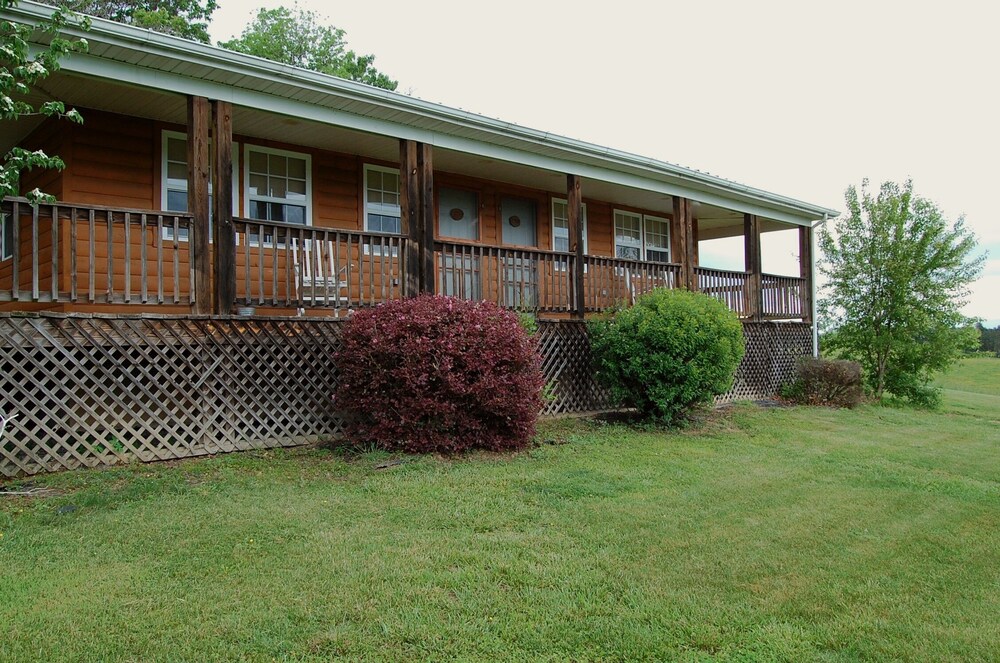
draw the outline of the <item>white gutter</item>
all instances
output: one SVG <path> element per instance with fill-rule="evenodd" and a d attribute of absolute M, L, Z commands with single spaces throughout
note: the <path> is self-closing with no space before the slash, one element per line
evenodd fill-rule
<path fill-rule="evenodd" d="M 817 294 L 818 294 L 816 265 L 817 257 L 817 252 L 816 231 L 828 222 L 829 218 L 828 214 L 824 213 L 823 218 L 811 226 L 810 235 L 811 277 L 810 281 L 812 294 L 811 299 L 811 308 L 813 344 L 813 358 L 819 358 L 819 351 L 818 314 Z"/>

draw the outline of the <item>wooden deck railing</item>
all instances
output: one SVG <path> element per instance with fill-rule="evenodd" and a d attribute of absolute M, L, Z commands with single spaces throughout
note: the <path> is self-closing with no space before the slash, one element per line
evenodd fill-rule
<path fill-rule="evenodd" d="M 733 311 L 744 317 L 750 310 L 748 306 L 749 296 L 749 281 L 750 275 L 745 272 L 721 270 L 698 266 L 694 268 L 694 272 L 698 290 L 722 301 Z"/>
<path fill-rule="evenodd" d="M 806 294 L 807 280 L 802 278 L 765 274 L 761 275 L 762 305 L 762 316 L 771 319 L 796 319 L 805 317 L 810 314 L 806 310 L 807 292 Z"/>
<path fill-rule="evenodd" d="M 656 263 L 591 256 L 585 256 L 585 302 L 587 311 L 599 311 L 623 304 L 628 305 L 634 303 L 635 298 L 655 288 L 677 288 L 680 282 L 680 265 L 671 263 Z"/>
<path fill-rule="evenodd" d="M 347 309 L 373 305 L 404 297 L 404 259 L 406 238 L 398 235 L 367 233 L 234 218 L 236 237 L 236 305 L 241 306 Z"/>
<path fill-rule="evenodd" d="M 572 310 L 574 299 L 572 280 L 576 258 L 573 254 L 532 249 L 505 248 L 453 241 L 435 241 L 436 291 L 440 294 L 452 295 L 470 299 L 484 299 L 494 301 L 507 308 L 543 312 L 566 312 Z"/>
<path fill-rule="evenodd" d="M 69 303 L 108 305 L 194 305 L 194 269 L 189 239 L 192 217 L 186 214 L 57 203 L 33 206 L 24 199 L 7 198 L 2 201 L 3 228 L 0 237 L 0 302 Z M 314 308 L 345 310 L 402 298 L 406 288 L 406 237 L 235 218 L 235 306 L 299 309 Z M 570 313 L 578 310 L 574 276 L 578 258 L 570 253 L 439 240 L 434 243 L 435 289 L 437 293 L 496 301 L 504 307 L 546 313 Z M 809 316 L 808 280 L 762 273 L 758 288 L 751 273 L 694 267 L 696 289 L 719 299 L 740 316 L 761 319 L 795 319 Z M 657 287 L 673 288 L 681 286 L 680 264 L 633 261 L 607 257 L 584 256 L 583 309 L 592 312 L 633 303 L 637 297 Z"/>
<path fill-rule="evenodd" d="M 0 266 L 0 301 L 112 304 L 190 304 L 193 300 L 190 286 L 193 276 L 186 238 L 192 217 L 184 214 L 56 203 L 33 206 L 23 198 L 5 198 L 0 206 L 4 236 Z"/>

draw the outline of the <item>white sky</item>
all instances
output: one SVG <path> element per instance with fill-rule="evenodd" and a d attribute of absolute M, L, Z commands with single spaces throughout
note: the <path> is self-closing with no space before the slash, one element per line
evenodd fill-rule
<path fill-rule="evenodd" d="M 844 188 L 868 176 L 875 187 L 883 180 L 913 178 L 916 192 L 937 202 L 951 219 L 962 213 L 991 257 L 965 312 L 1000 325 L 1000 230 L 993 194 L 1000 184 L 1000 37 L 1000 9 L 996 3 L 955 0 L 946 3 L 842 0 L 823 4 L 794 1 L 653 3 L 622 0 L 597 4 L 554 0 L 508 0 L 490 5 L 443 0 L 332 3 L 319 0 L 300 0 L 299 5 L 329 17 L 329 22 L 345 30 L 351 49 L 376 55 L 376 67 L 400 81 L 399 90 L 419 98 L 695 168 L 759 188 L 842 210 Z M 216 42 L 238 34 L 258 7 L 283 4 L 269 0 L 222 0 L 210 29 Z"/>

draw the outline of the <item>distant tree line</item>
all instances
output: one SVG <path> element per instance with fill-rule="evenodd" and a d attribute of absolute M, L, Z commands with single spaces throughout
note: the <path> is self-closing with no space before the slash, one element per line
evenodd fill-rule
<path fill-rule="evenodd" d="M 984 327 L 981 323 L 977 323 L 976 326 L 980 334 L 980 351 L 983 352 L 993 353 L 995 356 L 1000 357 L 1000 325 L 992 329 Z"/>

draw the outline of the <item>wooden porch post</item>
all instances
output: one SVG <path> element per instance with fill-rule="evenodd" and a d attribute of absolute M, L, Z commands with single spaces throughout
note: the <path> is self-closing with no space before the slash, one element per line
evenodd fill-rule
<path fill-rule="evenodd" d="M 401 200 L 401 230 L 407 237 L 405 256 L 405 286 L 404 291 L 407 297 L 416 297 L 420 292 L 422 232 L 418 225 L 418 207 L 420 195 L 417 162 L 417 142 L 400 139 L 400 166 L 401 180 L 400 184 Z"/>
<path fill-rule="evenodd" d="M 572 291 L 573 295 L 572 310 L 573 317 L 584 320 L 586 308 L 585 285 L 585 257 L 583 237 L 584 231 L 582 208 L 582 179 L 579 175 L 567 174 L 567 221 L 569 233 L 569 248 L 575 255 L 574 269 L 572 277 Z"/>
<path fill-rule="evenodd" d="M 408 239 L 405 257 L 405 291 L 407 297 L 414 297 L 421 293 L 435 293 L 434 264 L 434 219 L 432 146 L 414 141 L 400 139 L 401 205 L 401 229 Z"/>
<path fill-rule="evenodd" d="M 433 174 L 433 153 L 431 144 L 417 143 L 420 197 L 419 212 L 422 232 L 421 243 L 421 278 L 420 293 L 425 294 L 432 294 L 436 293 L 435 269 L 435 245 L 434 220 L 435 216 Z"/>
<path fill-rule="evenodd" d="M 191 307 L 192 313 L 209 313 L 212 309 L 211 266 L 209 240 L 209 137 L 210 112 L 208 100 L 204 97 L 188 96 L 187 115 L 188 210 L 193 216 L 192 226 L 189 231 L 190 239 L 189 248 L 193 269 L 194 281 L 191 285 L 191 293 L 193 300 Z"/>
<path fill-rule="evenodd" d="M 760 244 L 760 228 L 758 216 L 750 214 L 744 214 L 745 266 L 745 270 L 748 274 L 747 285 L 745 290 L 747 299 L 746 306 L 746 317 L 756 320 L 760 320 L 763 313 Z"/>
<path fill-rule="evenodd" d="M 232 191 L 232 107 L 230 103 L 222 101 L 212 101 L 213 135 L 213 172 L 214 266 L 214 295 L 213 312 L 222 315 L 230 315 L 236 296 L 235 231 L 233 224 L 232 213 L 233 200 Z"/>
<path fill-rule="evenodd" d="M 692 290 L 697 290 L 697 280 L 694 273 L 694 268 L 696 261 L 696 255 L 694 231 L 691 215 L 691 200 L 675 195 L 673 199 L 673 214 L 678 246 L 677 258 L 680 265 L 680 286 Z"/>
<path fill-rule="evenodd" d="M 696 267 L 700 264 L 699 245 L 699 226 L 697 217 L 694 214 L 693 210 L 690 210 L 692 234 L 692 241 L 693 251 L 692 258 L 693 262 L 691 266 Z"/>
<path fill-rule="evenodd" d="M 813 322 L 813 305 L 812 286 L 814 276 L 812 266 L 812 229 L 807 226 L 799 226 L 799 250 L 800 276 L 804 281 L 800 295 L 802 310 L 802 319 L 806 322 Z"/>

